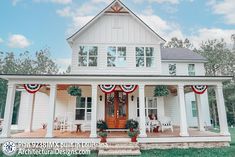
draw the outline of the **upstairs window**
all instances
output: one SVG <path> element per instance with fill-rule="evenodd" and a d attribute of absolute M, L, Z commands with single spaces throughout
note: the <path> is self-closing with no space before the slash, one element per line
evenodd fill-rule
<path fill-rule="evenodd" d="M 120 47 L 110 46 L 109 48 L 108 46 L 107 59 L 107 66 L 110 67 L 126 67 L 126 47 Z"/>
<path fill-rule="evenodd" d="M 188 64 L 188 75 L 191 76 L 195 76 L 195 64 Z"/>
<path fill-rule="evenodd" d="M 97 66 L 98 49 L 98 47 L 94 46 L 80 46 L 79 49 L 79 66 L 90 67 Z"/>
<path fill-rule="evenodd" d="M 156 66 L 154 64 L 155 57 L 154 56 L 154 48 L 152 47 L 136 47 L 136 67 L 152 67 Z"/>
<path fill-rule="evenodd" d="M 176 64 L 169 64 L 168 68 L 169 66 L 169 73 L 170 75 L 174 75 L 175 77 L 176 73 Z"/>

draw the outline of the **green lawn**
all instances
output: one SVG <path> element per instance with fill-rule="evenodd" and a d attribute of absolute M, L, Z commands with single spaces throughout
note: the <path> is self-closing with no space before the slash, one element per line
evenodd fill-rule
<path fill-rule="evenodd" d="M 235 157 L 235 128 L 230 128 L 231 137 L 232 137 L 231 145 L 230 147 L 222 148 L 205 148 L 199 149 L 195 148 L 185 149 L 170 149 L 160 150 L 162 149 L 148 150 L 142 151 L 142 157 Z M 94 157 L 97 156 L 97 152 L 93 152 L 90 156 Z M 59 155 L 51 155 L 51 157 L 56 157 Z M 1 151 L 0 156 L 4 156 Z M 46 157 L 46 155 L 42 156 L 39 157 Z M 20 155 L 15 155 L 18 156 Z M 23 157 L 22 155 L 21 157 Z"/>
<path fill-rule="evenodd" d="M 194 148 L 186 149 L 174 149 L 160 150 L 158 149 L 154 150 L 150 150 L 142 151 L 142 155 L 140 156 L 147 157 L 153 156 L 158 157 L 235 157 L 235 128 L 231 128 L 230 131 L 232 139 L 230 147 L 222 148 L 208 148 L 198 149 Z"/>

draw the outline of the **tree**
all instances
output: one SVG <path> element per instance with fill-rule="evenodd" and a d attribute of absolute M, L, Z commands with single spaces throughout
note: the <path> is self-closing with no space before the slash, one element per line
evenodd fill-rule
<path fill-rule="evenodd" d="M 175 37 L 171 38 L 171 41 L 167 42 L 165 46 L 163 47 L 168 48 L 187 48 L 191 49 L 193 48 L 193 44 L 189 41 L 190 40 L 186 38 L 184 41 L 180 39 L 176 38 L 178 37 Z"/>
<path fill-rule="evenodd" d="M 20 54 L 19 57 L 15 57 L 14 53 L 12 52 L 0 52 L 0 73 L 3 74 L 55 74 L 59 71 L 58 67 L 54 61 L 50 58 L 50 54 L 48 49 L 44 49 L 37 52 L 36 53 L 36 57 L 30 56 L 30 53 L 27 51 L 23 53 Z M 7 91 L 7 81 L 2 79 L 0 79 L 0 93 L 1 97 L 0 101 L 1 117 L 3 117 L 5 106 L 6 97 Z M 20 92 L 16 92 L 16 96 L 15 100 L 13 118 L 13 124 L 16 120 L 16 116 L 17 117 L 20 98 Z"/>
<path fill-rule="evenodd" d="M 235 82 L 234 84 L 235 77 L 234 79 L 235 73 L 235 53 L 234 53 L 230 50 L 222 38 L 221 40 L 213 39 L 215 40 L 209 40 L 205 42 L 203 42 L 199 50 L 196 50 L 196 52 L 207 58 L 208 62 L 205 64 L 206 74 L 211 76 L 226 75 L 233 76 L 233 80 L 224 82 L 224 88 L 223 86 L 225 102 L 228 115 L 228 124 L 232 125 L 235 121 L 234 116 L 235 118 Z M 217 125 L 218 120 L 216 110 L 216 100 L 214 91 L 211 89 L 208 90 L 210 108 L 212 109 L 211 113 L 214 120 L 215 125 Z"/>

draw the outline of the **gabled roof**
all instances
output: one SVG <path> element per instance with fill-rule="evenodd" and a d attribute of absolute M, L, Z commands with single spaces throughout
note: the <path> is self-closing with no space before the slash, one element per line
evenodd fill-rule
<path fill-rule="evenodd" d="M 143 21 L 135 14 L 126 6 L 119 0 L 115 0 L 105 8 L 91 20 L 76 32 L 68 38 L 67 37 L 67 41 L 70 43 L 74 41 L 72 40 L 83 31 L 87 29 L 91 24 L 102 16 L 106 11 L 109 12 L 111 7 L 113 6 L 117 3 L 123 7 L 125 11 L 126 11 L 141 23 L 155 35 L 163 41 L 161 42 L 167 42 L 159 35 Z"/>
<path fill-rule="evenodd" d="M 191 49 L 183 48 L 162 48 L 161 51 L 161 56 L 162 60 L 177 60 L 194 61 L 207 62 L 207 59 L 199 54 L 190 50 Z"/>

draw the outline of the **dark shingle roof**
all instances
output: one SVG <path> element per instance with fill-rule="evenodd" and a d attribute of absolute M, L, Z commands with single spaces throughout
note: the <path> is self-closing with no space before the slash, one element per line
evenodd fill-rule
<path fill-rule="evenodd" d="M 162 48 L 161 51 L 161 56 L 162 60 L 190 60 L 201 61 L 206 62 L 207 60 L 206 58 L 197 53 L 190 50 L 191 49 L 181 48 Z"/>

